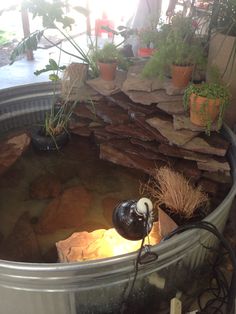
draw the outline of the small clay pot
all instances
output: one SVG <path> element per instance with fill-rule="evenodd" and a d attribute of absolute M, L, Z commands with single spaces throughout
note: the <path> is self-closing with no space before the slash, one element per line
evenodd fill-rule
<path fill-rule="evenodd" d="M 116 62 L 110 63 L 106 63 L 98 62 L 99 72 L 100 70 L 100 76 L 103 80 L 108 81 L 113 81 L 115 79 L 117 64 Z"/>
<path fill-rule="evenodd" d="M 139 48 L 138 51 L 138 56 L 141 57 L 149 57 L 153 55 L 155 51 L 155 49 L 151 48 Z"/>
<path fill-rule="evenodd" d="M 182 89 L 186 87 L 189 83 L 190 80 L 192 76 L 193 70 L 193 65 L 183 66 L 176 65 L 172 65 L 171 69 L 172 75 L 172 82 L 174 86 L 180 89 Z"/>
<path fill-rule="evenodd" d="M 205 97 L 200 96 L 193 94 L 190 97 L 190 121 L 194 124 L 200 126 L 206 126 L 209 120 L 212 123 L 216 120 L 219 115 L 220 109 L 220 99 L 208 99 Z"/>

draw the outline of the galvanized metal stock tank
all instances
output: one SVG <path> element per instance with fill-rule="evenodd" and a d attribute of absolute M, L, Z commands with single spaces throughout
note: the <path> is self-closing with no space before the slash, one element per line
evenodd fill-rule
<path fill-rule="evenodd" d="M 132 253 L 117 257 L 81 263 L 61 264 L 39 264 L 19 263 L 0 260 L 0 314 L 66 314 L 89 313 L 119 313 L 125 286 L 132 281 L 134 270 L 134 262 L 138 253 Z M 193 286 L 193 274 L 201 268 L 208 255 L 208 251 L 202 246 L 215 244 L 215 238 L 205 231 L 193 230 L 181 234 L 153 247 L 153 251 L 158 254 L 158 260 L 141 266 L 138 275 L 134 290 L 134 295 L 137 299 L 136 303 L 140 310 L 145 302 L 148 310 L 148 302 L 160 302 L 173 296 L 178 291 L 183 291 Z M 42 120 L 45 110 L 49 108 L 51 100 L 51 88 L 49 83 L 40 83 L 7 89 L 0 91 L 0 132 L 3 133 L 15 128 L 20 128 L 36 122 Z M 232 175 L 234 183 L 229 193 L 220 205 L 206 219 L 215 224 L 221 231 L 224 227 L 236 190 L 235 182 L 236 174 L 236 141 L 234 135 L 226 126 L 224 130 L 225 135 L 232 143 L 229 154 L 229 158 L 231 163 Z"/>

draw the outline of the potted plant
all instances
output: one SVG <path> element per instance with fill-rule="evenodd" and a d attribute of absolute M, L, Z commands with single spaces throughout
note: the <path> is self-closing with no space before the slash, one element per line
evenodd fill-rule
<path fill-rule="evenodd" d="M 156 49 L 158 45 L 158 33 L 157 28 L 159 21 L 160 12 L 152 12 L 154 13 L 149 13 L 146 19 L 144 27 L 136 31 L 139 39 L 139 43 L 138 56 L 141 57 L 148 57 L 152 56 Z"/>
<path fill-rule="evenodd" d="M 203 65 L 206 60 L 203 46 L 199 38 L 197 38 L 195 33 L 197 26 L 193 21 L 191 17 L 184 17 L 178 13 L 172 19 L 171 24 L 162 26 L 159 35 L 158 51 L 153 56 L 147 63 L 144 68 L 143 74 L 149 77 L 153 77 L 157 76 L 162 79 L 166 75 L 167 71 L 171 72 L 173 86 L 181 89 L 186 87 L 192 76 L 193 70 L 196 65 Z"/>
<path fill-rule="evenodd" d="M 32 144 L 37 150 L 42 151 L 52 151 L 61 149 L 69 140 L 69 133 L 67 129 L 68 123 L 71 116 L 74 108 L 76 104 L 76 101 L 72 102 L 66 98 L 58 100 L 57 92 L 58 88 L 59 74 L 58 76 L 59 71 L 63 71 L 65 68 L 65 66 L 59 66 L 53 59 L 49 59 L 49 64 L 45 68 L 41 70 L 35 71 L 35 75 L 39 75 L 45 72 L 52 71 L 53 73 L 49 75 L 49 79 L 52 81 L 53 87 L 53 94 L 51 106 L 50 110 L 46 113 L 43 124 L 37 127 L 35 127 L 31 130 L 31 134 Z"/>
<path fill-rule="evenodd" d="M 149 57 L 153 55 L 158 44 L 158 31 L 153 29 L 143 28 L 138 33 L 138 35 L 140 43 L 140 47 L 138 50 L 138 56 L 141 57 Z"/>
<path fill-rule="evenodd" d="M 103 80 L 110 81 L 114 80 L 116 72 L 117 65 L 120 60 L 121 60 L 121 56 L 119 51 L 116 46 L 112 43 L 107 43 L 100 49 L 98 49 L 93 53 L 92 58 L 95 62 L 97 62 L 100 73 L 100 76 Z"/>
<path fill-rule="evenodd" d="M 208 197 L 202 190 L 202 186 L 194 186 L 180 173 L 175 171 L 168 167 L 156 168 L 154 176 L 150 179 L 148 183 L 142 186 L 142 194 L 144 193 L 152 200 L 154 208 L 158 213 L 159 229 L 161 236 L 165 236 L 179 225 L 182 225 L 190 222 L 190 221 L 202 219 L 207 213 L 208 201 Z"/>
<path fill-rule="evenodd" d="M 202 126 L 206 128 L 206 132 L 209 136 L 210 134 L 211 127 L 213 122 L 217 121 L 217 126 L 218 130 L 221 128 L 224 114 L 226 108 L 229 104 L 230 99 L 230 95 L 229 91 L 227 87 L 221 84 L 217 83 L 206 83 L 199 85 L 191 85 L 186 88 L 184 95 L 184 104 L 185 110 L 190 109 L 190 120 L 194 125 Z"/>

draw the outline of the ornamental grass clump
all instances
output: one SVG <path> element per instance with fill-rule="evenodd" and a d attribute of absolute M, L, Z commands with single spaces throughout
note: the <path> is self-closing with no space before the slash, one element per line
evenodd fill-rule
<path fill-rule="evenodd" d="M 196 215 L 196 210 L 199 209 L 206 211 L 208 202 L 208 197 L 202 190 L 201 186 L 195 187 L 181 174 L 172 170 L 166 166 L 156 170 L 155 174 L 152 179 L 150 179 L 148 183 L 141 186 L 142 193 L 146 193 L 150 197 L 154 204 L 154 208 L 160 207 L 170 214 L 177 215 L 185 219 L 189 219 Z"/>

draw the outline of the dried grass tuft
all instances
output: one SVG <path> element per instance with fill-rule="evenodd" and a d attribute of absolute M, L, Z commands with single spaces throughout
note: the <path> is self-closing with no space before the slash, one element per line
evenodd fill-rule
<path fill-rule="evenodd" d="M 193 187 L 189 181 L 181 174 L 167 167 L 163 167 L 157 170 L 153 178 L 149 180 L 149 182 L 141 185 L 141 194 L 146 194 L 152 200 L 154 204 L 154 209 L 163 204 L 167 210 L 174 214 L 177 214 L 184 218 L 188 219 L 194 216 L 196 209 L 200 208 L 205 209 L 208 202 L 208 197 L 202 190 L 202 186 Z"/>

